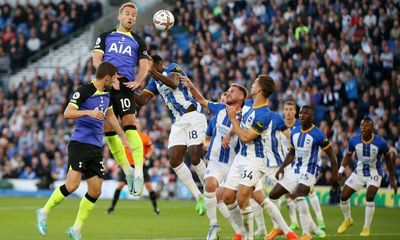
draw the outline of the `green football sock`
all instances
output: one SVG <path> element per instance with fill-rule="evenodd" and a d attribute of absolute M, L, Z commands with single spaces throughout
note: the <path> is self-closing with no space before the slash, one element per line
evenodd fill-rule
<path fill-rule="evenodd" d="M 78 213 L 73 227 L 78 230 L 80 231 L 84 223 L 87 219 L 91 213 L 94 207 L 95 207 L 95 203 L 97 199 L 92 197 L 86 193 L 86 195 L 84 196 L 80 202 Z"/>
<path fill-rule="evenodd" d="M 121 167 L 126 175 L 128 175 L 132 173 L 132 169 L 126 157 L 124 145 L 123 146 L 122 142 L 118 136 L 115 132 L 111 132 L 113 133 L 106 133 L 106 140 L 113 156 L 116 161 Z"/>
<path fill-rule="evenodd" d="M 125 127 L 125 132 L 129 142 L 132 149 L 132 153 L 134 161 L 135 168 L 140 170 L 143 169 L 143 145 L 142 141 L 138 132 L 134 126 L 129 126 Z"/>
<path fill-rule="evenodd" d="M 65 185 L 63 185 L 55 189 L 50 197 L 43 208 L 46 213 L 49 213 L 51 210 L 52 209 L 61 203 L 65 198 L 65 197 L 69 195 L 68 191 L 66 190 Z M 64 191 L 64 195 L 63 193 Z"/>

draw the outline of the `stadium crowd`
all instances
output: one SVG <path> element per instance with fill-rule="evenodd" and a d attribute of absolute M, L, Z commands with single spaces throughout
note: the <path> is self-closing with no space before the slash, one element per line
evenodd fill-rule
<path fill-rule="evenodd" d="M 281 1 L 251 1 L 229 1 L 225 4 L 218 1 L 177 1 L 176 6 L 172 11 L 175 17 L 175 27 L 167 33 L 157 32 L 150 24 L 136 31 L 144 37 L 151 54 L 158 54 L 167 60 L 175 62 L 184 66 L 194 83 L 200 86 L 207 99 L 218 100 L 220 95 L 231 83 L 238 82 L 250 88 L 251 80 L 260 74 L 268 74 L 273 77 L 278 87 L 270 102 L 270 108 L 281 112 L 284 100 L 294 99 L 300 107 L 307 104 L 316 108 L 316 123 L 330 138 L 339 160 L 344 156 L 349 138 L 358 131 L 361 118 L 367 115 L 374 120 L 377 133 L 386 139 L 396 156 L 395 171 L 400 177 L 400 96 L 400 7 L 398 2 L 392 1 L 304 1 L 297 3 Z M 66 147 L 71 130 L 72 122 L 63 119 L 62 113 L 72 90 L 90 79 L 93 70 L 90 59 L 83 67 L 79 63 L 74 73 L 61 74 L 58 68 L 52 76 L 41 76 L 37 74 L 11 89 L 9 93 L 0 92 L 0 128 L 1 132 L 0 147 L 0 178 L 42 178 L 43 187 L 49 187 L 52 180 L 64 178 L 66 167 Z M 158 97 L 140 110 L 139 117 L 143 130 L 149 133 L 154 145 L 155 152 L 151 160 L 150 177 L 164 187 L 176 180 L 167 160 L 167 144 L 170 121 L 167 108 Z M 330 177 L 329 162 L 323 155 L 323 169 L 318 184 L 326 185 Z M 106 148 L 104 156 L 107 160 L 108 178 L 115 178 L 115 164 Z M 344 172 L 349 176 L 353 165 Z M 382 184 L 388 186 L 387 177 Z"/>
<path fill-rule="evenodd" d="M 57 4 L 52 3 L 52 1 L 40 1 L 37 6 L 31 5 L 29 1 L 25 1 L 25 4 L 21 4 L 17 0 L 14 6 L 10 5 L 6 0 L 0 6 L 0 57 L 3 58 L 2 63 L 8 63 L 12 69 L 23 67 L 26 63 L 27 58 L 45 47 L 70 34 L 81 27 L 88 24 L 102 16 L 102 5 L 98 0 L 90 1 L 85 0 L 82 4 L 72 1 L 61 1 Z"/>

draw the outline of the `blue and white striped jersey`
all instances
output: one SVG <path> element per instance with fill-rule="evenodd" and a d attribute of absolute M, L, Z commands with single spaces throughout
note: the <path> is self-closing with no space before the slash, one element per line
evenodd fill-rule
<path fill-rule="evenodd" d="M 287 128 L 283 119 L 281 115 L 275 112 L 271 112 L 271 120 L 267 130 L 267 135 L 265 143 L 266 147 L 267 167 L 274 167 L 281 166 L 285 158 L 287 151 L 281 140 L 282 137 L 286 139 L 286 137 L 281 133 L 287 129 Z"/>
<path fill-rule="evenodd" d="M 330 145 L 328 139 L 322 131 L 313 125 L 310 129 L 303 131 L 300 127 L 294 128 L 291 134 L 291 144 L 295 151 L 295 163 L 293 167 L 295 173 L 304 173 L 306 172 L 315 175 L 319 174 L 321 161 L 319 161 L 321 152 L 321 148 L 324 149 L 328 148 Z"/>
<path fill-rule="evenodd" d="M 238 151 L 240 146 L 239 143 L 238 138 L 236 135 L 232 137 L 228 147 L 223 149 L 222 145 L 222 141 L 225 136 L 230 132 L 232 127 L 226 111 L 226 105 L 221 103 L 208 102 L 207 105 L 211 113 L 213 113 L 215 118 L 210 120 L 209 129 L 211 125 L 211 128 L 212 132 L 211 136 L 210 144 L 207 155 L 207 159 L 211 161 L 216 161 L 228 164 L 229 165 L 231 164 Z M 237 116 L 240 117 L 240 112 Z"/>
<path fill-rule="evenodd" d="M 178 121 L 185 112 L 190 105 L 192 105 L 200 112 L 202 107 L 196 101 L 193 97 L 188 88 L 180 83 L 177 89 L 173 89 L 165 85 L 161 81 L 151 78 L 148 84 L 144 90 L 154 95 L 160 94 L 172 114 L 173 122 Z M 178 65 L 173 62 L 162 74 L 167 76 L 170 72 L 176 72 L 183 76 L 187 76 L 183 69 Z"/>
<path fill-rule="evenodd" d="M 286 156 L 289 150 L 290 145 L 290 141 L 282 134 L 280 134 L 280 138 L 284 153 L 284 156 Z M 297 119 L 296 118 L 293 124 L 294 125 L 287 125 L 291 132 L 293 132 L 294 128 L 301 127 L 301 124 L 299 120 Z M 292 166 L 294 163 L 295 162 L 292 162 Z"/>
<path fill-rule="evenodd" d="M 267 138 L 267 130 L 270 124 L 271 118 L 271 112 L 267 106 L 267 104 L 256 106 L 249 106 L 247 103 L 242 109 L 242 118 L 240 126 L 242 129 L 254 131 L 255 133 L 260 134 L 254 140 L 246 144 L 241 142 L 240 154 L 245 157 L 258 160 L 265 162 L 266 158 L 266 147 L 265 143 Z"/>
<path fill-rule="evenodd" d="M 357 134 L 350 139 L 348 148 L 348 152 L 351 153 L 355 152 L 356 166 L 355 172 L 360 175 L 365 176 L 370 176 L 377 175 L 383 176 L 383 171 L 381 158 L 383 154 L 387 153 L 389 150 L 386 140 L 377 135 L 373 135 L 372 141 L 367 142 L 363 142 L 361 134 Z"/>

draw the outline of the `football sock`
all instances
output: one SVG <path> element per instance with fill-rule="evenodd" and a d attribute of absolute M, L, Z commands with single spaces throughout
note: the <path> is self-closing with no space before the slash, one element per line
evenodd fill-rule
<path fill-rule="evenodd" d="M 84 223 L 85 222 L 95 206 L 95 203 L 97 199 L 92 197 L 87 193 L 86 194 L 82 199 L 80 202 L 78 213 L 74 224 L 73 227 L 75 230 L 80 231 Z"/>
<path fill-rule="evenodd" d="M 197 200 L 201 197 L 201 193 L 193 179 L 192 174 L 189 169 L 183 161 L 180 165 L 175 168 L 173 168 L 178 177 L 184 184 L 189 190 L 192 193 L 196 200 Z"/>
<path fill-rule="evenodd" d="M 365 213 L 365 219 L 364 228 L 369 228 L 371 224 L 373 217 L 375 209 L 375 204 L 372 200 L 372 202 L 366 202 Z"/>
<path fill-rule="evenodd" d="M 211 225 L 215 225 L 218 223 L 217 218 L 216 210 L 217 206 L 217 199 L 215 193 L 216 192 L 204 192 L 204 196 L 205 202 L 206 212 L 210 222 L 210 227 Z"/>
<path fill-rule="evenodd" d="M 310 213 L 308 205 L 305 197 L 297 197 L 296 199 L 297 205 L 299 209 L 299 213 L 300 221 L 303 233 L 303 234 L 307 234 L 310 235 Z"/>
<path fill-rule="evenodd" d="M 229 212 L 229 210 L 225 203 L 223 201 L 219 201 L 217 204 L 217 206 L 222 216 L 229 222 L 233 229 L 235 233 L 241 233 L 241 230 L 238 225 L 236 225 L 231 216 Z"/>
<path fill-rule="evenodd" d="M 201 158 L 200 161 L 198 165 L 193 165 L 194 168 L 200 180 L 204 187 L 204 177 L 206 169 L 206 166 L 203 160 Z"/>
<path fill-rule="evenodd" d="M 263 209 L 255 200 L 251 198 L 250 201 L 250 203 L 254 213 L 254 217 L 256 221 L 257 226 L 257 230 L 260 231 L 264 230 L 265 232 L 266 228 L 265 225 L 265 221 L 263 213 Z"/>
<path fill-rule="evenodd" d="M 317 220 L 323 220 L 323 217 L 321 209 L 319 200 L 317 195 L 316 195 L 314 191 L 313 193 L 309 195 L 309 197 L 310 203 L 315 213 Z"/>
<path fill-rule="evenodd" d="M 125 150 L 124 146 L 121 141 L 116 132 L 106 132 L 105 135 L 107 143 L 113 156 L 116 161 L 121 167 L 122 168 L 125 175 L 131 175 L 133 171 L 133 170 L 129 163 L 125 154 Z"/>
<path fill-rule="evenodd" d="M 246 239 L 248 239 L 250 240 L 254 238 L 253 225 L 254 220 L 254 215 L 253 210 L 251 206 L 249 206 L 245 208 L 240 210 L 242 216 L 244 228 L 245 228 L 245 233 Z"/>
<path fill-rule="evenodd" d="M 281 214 L 279 210 L 268 197 L 267 197 L 261 205 L 271 218 L 278 223 L 280 229 L 286 234 L 291 231 L 291 230 L 286 223 Z"/>
<path fill-rule="evenodd" d="M 239 206 L 237 202 L 235 202 L 232 204 L 227 205 L 227 207 L 234 223 L 239 227 L 241 233 L 244 233 L 245 231 L 243 223 L 242 217 Z"/>
<path fill-rule="evenodd" d="M 278 199 L 271 199 L 271 202 L 276 206 L 279 211 L 280 209 L 280 200 Z M 279 229 L 280 229 L 279 225 L 272 217 L 272 221 L 274 228 Z"/>
<path fill-rule="evenodd" d="M 155 191 L 151 191 L 149 194 L 150 199 L 152 203 L 154 211 L 158 210 L 157 209 L 157 195 Z"/>
<path fill-rule="evenodd" d="M 64 183 L 63 185 L 55 189 L 50 197 L 43 208 L 46 214 L 50 212 L 52 208 L 56 207 L 58 205 L 70 194 L 67 189 Z"/>
<path fill-rule="evenodd" d="M 139 134 L 136 128 L 137 127 L 133 125 L 129 125 L 124 127 L 124 130 L 132 150 L 132 154 L 134 161 L 135 172 L 135 176 L 139 176 L 143 179 L 143 154 L 144 156 L 143 144 Z"/>
<path fill-rule="evenodd" d="M 112 199 L 112 204 L 111 208 L 114 209 L 115 206 L 119 199 L 120 194 L 121 190 L 117 189 L 116 189 L 114 193 L 113 200 Z"/>
<path fill-rule="evenodd" d="M 350 201 L 348 200 L 346 201 L 340 201 L 340 207 L 343 213 L 345 220 L 349 219 L 351 218 Z"/>
<path fill-rule="evenodd" d="M 298 224 L 296 211 L 296 206 L 295 201 L 289 198 L 287 198 L 287 203 L 289 216 L 290 218 L 291 224 Z"/>

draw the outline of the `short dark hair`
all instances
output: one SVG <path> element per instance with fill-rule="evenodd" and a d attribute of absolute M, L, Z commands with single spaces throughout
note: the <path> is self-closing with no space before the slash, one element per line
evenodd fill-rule
<path fill-rule="evenodd" d="M 284 105 L 288 105 L 293 106 L 296 108 L 297 105 L 295 101 L 293 100 L 288 100 L 284 102 Z"/>
<path fill-rule="evenodd" d="M 373 126 L 374 124 L 374 123 L 373 119 L 368 116 L 364 116 L 361 121 L 361 122 L 365 121 L 369 121 Z"/>
<path fill-rule="evenodd" d="M 261 88 L 263 96 L 266 98 L 267 98 L 272 94 L 275 89 L 275 85 L 274 81 L 270 76 L 266 75 L 260 75 L 258 76 L 259 82 L 259 84 Z"/>
<path fill-rule="evenodd" d="M 164 60 L 160 57 L 162 56 L 156 55 L 155 55 L 151 56 L 151 57 L 154 63 L 158 63 L 163 61 Z"/>
<path fill-rule="evenodd" d="M 118 71 L 117 67 L 116 67 L 112 64 L 108 62 L 102 62 L 98 67 L 96 73 L 96 79 L 101 79 L 107 76 L 111 76 L 115 75 Z"/>
<path fill-rule="evenodd" d="M 303 106 L 299 109 L 304 109 L 302 108 L 307 109 L 308 109 L 313 113 L 314 113 L 314 109 L 310 106 L 309 105 L 305 105 Z"/>

